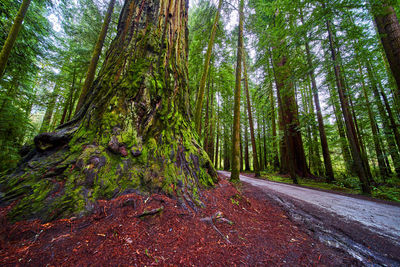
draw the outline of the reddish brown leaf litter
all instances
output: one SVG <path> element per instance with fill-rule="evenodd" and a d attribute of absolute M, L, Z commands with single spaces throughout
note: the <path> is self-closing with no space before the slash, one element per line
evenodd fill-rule
<path fill-rule="evenodd" d="M 12 224 L 7 223 L 5 216 L 11 207 L 1 208 L 0 213 L 0 266 L 7 266 L 54 266 L 119 265 L 123 266 L 166 265 L 170 266 L 185 265 L 207 266 L 212 265 L 223 266 L 250 265 L 291 266 L 295 265 L 310 266 L 329 266 L 337 264 L 353 264 L 352 260 L 345 258 L 340 252 L 331 250 L 303 232 L 300 227 L 292 223 L 281 209 L 265 200 L 256 200 L 255 188 L 243 187 L 243 194 L 223 178 L 215 188 L 201 193 L 207 208 L 199 208 L 196 212 L 163 195 L 154 194 L 147 198 L 136 194 L 125 195 L 110 201 L 99 201 L 97 210 L 93 215 L 78 219 L 74 218 L 59 220 L 44 224 L 38 221 L 25 221 Z M 207 218 L 214 217 L 211 223 Z M 151 211 L 152 215 L 146 214 Z"/>

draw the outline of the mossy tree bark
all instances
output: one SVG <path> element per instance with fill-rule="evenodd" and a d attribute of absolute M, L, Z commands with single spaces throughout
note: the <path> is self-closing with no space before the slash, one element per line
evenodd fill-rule
<path fill-rule="evenodd" d="M 27 11 L 31 2 L 31 0 L 23 0 L 23 1 L 17 14 L 14 20 L 14 22 L 11 28 L 0 54 L 0 77 L 1 79 L 3 75 L 10 55 L 13 47 L 17 38 Z"/>
<path fill-rule="evenodd" d="M 98 77 L 93 84 L 82 107 L 73 119 L 53 133 L 41 134 L 35 138 L 36 149 L 23 162 L 13 174 L 0 178 L 1 189 L 0 202 L 19 201 L 10 214 L 11 218 L 15 220 L 31 218 L 38 218 L 46 221 L 61 217 L 84 214 L 93 209 L 97 199 L 108 199 L 129 192 L 164 192 L 170 196 L 174 196 L 194 209 L 202 205 L 200 188 L 213 185 L 216 181 L 217 176 L 208 156 L 199 143 L 189 123 L 187 56 L 188 52 L 187 32 L 188 0 L 126 0 L 120 15 L 117 34 L 108 51 Z"/>
<path fill-rule="evenodd" d="M 232 151 L 232 170 L 230 178 L 231 181 L 239 181 L 240 167 L 240 110 L 241 88 L 242 69 L 243 43 L 243 22 L 244 16 L 243 12 L 244 6 L 244 0 L 240 0 L 239 15 L 239 24 L 238 41 L 237 56 L 236 73 L 236 77 L 234 97 L 234 111 L 233 128 Z"/>

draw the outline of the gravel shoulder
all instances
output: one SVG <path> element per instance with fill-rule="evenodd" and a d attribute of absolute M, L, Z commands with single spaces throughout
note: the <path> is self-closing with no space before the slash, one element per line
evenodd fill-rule
<path fill-rule="evenodd" d="M 333 193 L 263 180 L 251 178 L 240 174 L 241 181 L 247 184 L 257 188 L 265 193 L 266 197 L 283 207 L 290 216 L 292 220 L 304 225 L 322 241 L 331 246 L 340 247 L 365 264 L 375 264 L 395 266 L 400 266 L 400 206 L 392 205 L 342 195 Z M 221 171 L 221 174 L 229 177 L 230 173 Z"/>

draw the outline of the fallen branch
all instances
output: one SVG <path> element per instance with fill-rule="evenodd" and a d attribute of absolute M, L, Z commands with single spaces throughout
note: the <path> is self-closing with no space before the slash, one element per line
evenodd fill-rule
<path fill-rule="evenodd" d="M 135 216 L 138 218 L 139 218 L 147 216 L 154 215 L 164 210 L 164 206 L 162 206 L 159 208 L 148 211 L 146 210 L 142 213 L 138 215 Z"/>
<path fill-rule="evenodd" d="M 217 233 L 221 235 L 224 240 L 229 244 L 231 244 L 230 240 L 220 232 L 218 228 L 215 225 L 213 221 L 215 218 L 216 220 L 226 222 L 231 225 L 233 224 L 233 222 L 229 220 L 222 217 L 222 212 L 216 212 L 212 217 L 208 217 L 200 219 L 202 221 L 210 223 L 211 225 Z"/>

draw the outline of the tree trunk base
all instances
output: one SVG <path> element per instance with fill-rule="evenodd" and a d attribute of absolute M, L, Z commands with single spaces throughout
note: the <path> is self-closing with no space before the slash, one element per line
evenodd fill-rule
<path fill-rule="evenodd" d="M 204 150 L 200 147 L 185 120 L 178 118 L 175 124 L 167 127 L 160 133 L 144 140 L 133 135 L 129 129 L 125 130 L 115 127 L 110 131 L 106 130 L 97 134 L 82 126 L 63 129 L 57 132 L 41 134 L 35 138 L 36 149 L 27 155 L 16 170 L 11 174 L 0 179 L 1 188 L 0 203 L 5 206 L 18 199 L 16 206 L 9 214 L 10 219 L 14 221 L 30 219 L 39 219 L 43 221 L 50 221 L 62 217 L 81 216 L 91 212 L 94 208 L 98 199 L 110 199 L 128 193 L 135 192 L 143 194 L 163 192 L 169 196 L 178 198 L 195 210 L 197 206 L 203 206 L 201 199 L 201 189 L 213 185 L 217 180 L 217 174 L 210 160 Z"/>

